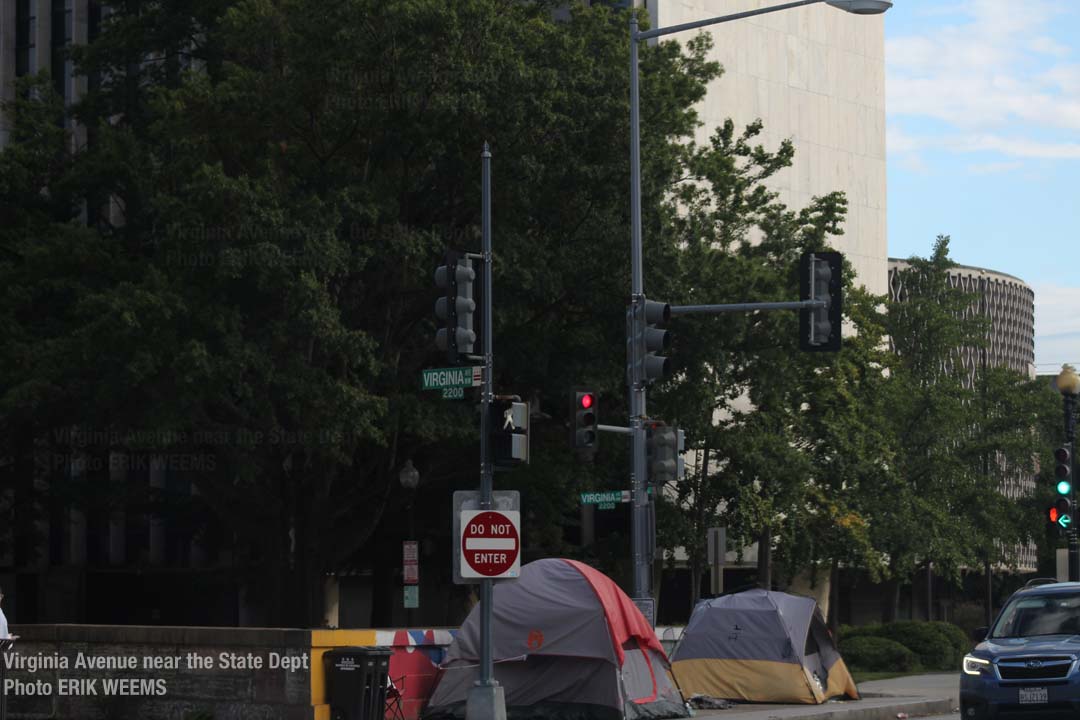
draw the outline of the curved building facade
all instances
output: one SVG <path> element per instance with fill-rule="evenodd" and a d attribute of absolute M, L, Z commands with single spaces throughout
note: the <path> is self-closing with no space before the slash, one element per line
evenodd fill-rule
<path fill-rule="evenodd" d="M 1035 379 L 1034 328 L 1034 292 L 1024 281 L 1011 275 L 983 268 L 956 265 L 949 272 L 949 284 L 975 296 L 976 300 L 966 312 L 967 316 L 981 316 L 989 319 L 986 346 L 981 348 L 960 348 L 956 362 L 966 387 L 973 387 L 980 367 L 1001 367 L 1010 369 L 1031 379 Z M 908 261 L 890 258 L 888 273 L 890 301 L 902 302 L 909 296 L 903 278 L 903 271 L 910 266 Z M 1001 490 L 1009 499 L 1017 499 L 1034 494 L 1035 478 L 1027 473 L 1004 478 Z M 1036 547 L 1032 544 L 1015 547 L 1017 568 L 1023 573 L 1037 570 Z"/>
<path fill-rule="evenodd" d="M 973 386 L 978 369 L 983 366 L 1007 368 L 1033 379 L 1035 374 L 1034 331 L 1034 292 L 1024 281 L 1011 275 L 983 268 L 956 265 L 949 272 L 949 284 L 975 296 L 977 300 L 968 311 L 968 316 L 983 316 L 990 320 L 986 348 L 962 348 L 959 360 L 967 388 Z M 903 301 L 908 295 L 903 283 L 902 272 L 909 266 L 908 261 L 890 258 L 888 262 L 889 296 L 892 301 Z"/>

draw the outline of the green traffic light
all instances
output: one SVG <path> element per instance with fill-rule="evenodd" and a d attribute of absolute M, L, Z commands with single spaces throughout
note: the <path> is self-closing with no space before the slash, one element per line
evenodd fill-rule
<path fill-rule="evenodd" d="M 1067 528 L 1071 523 L 1071 518 L 1068 514 L 1064 514 L 1059 517 L 1057 523 L 1063 528 Z"/>
<path fill-rule="evenodd" d="M 1057 485 L 1057 492 L 1062 495 L 1069 495 L 1071 491 L 1071 486 L 1070 482 L 1066 480 L 1061 480 Z"/>

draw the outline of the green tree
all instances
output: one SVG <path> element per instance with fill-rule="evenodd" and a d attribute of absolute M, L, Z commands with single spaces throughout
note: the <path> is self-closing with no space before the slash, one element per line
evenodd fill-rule
<path fill-rule="evenodd" d="M 865 521 L 856 509 L 859 480 L 870 479 L 883 464 L 883 452 L 851 456 L 877 449 L 884 443 L 877 419 L 876 391 L 882 381 L 881 322 L 874 309 L 877 300 L 855 289 L 848 272 L 848 292 L 852 298 L 846 312 L 859 334 L 838 357 L 798 351 L 797 316 L 791 312 L 679 317 L 676 332 L 677 377 L 662 386 L 655 400 L 662 416 L 686 428 L 700 463 L 667 497 L 682 512 L 666 511 L 665 546 L 686 549 L 695 602 L 704 563 L 706 528 L 723 523 L 736 543 L 759 542 L 760 583 L 771 584 L 770 550 L 779 537 L 789 576 L 822 557 L 833 561 L 872 558 Z M 788 300 L 798 297 L 798 258 L 802 252 L 826 248 L 829 237 L 841 235 L 846 202 L 839 192 L 814 199 L 807 208 L 788 210 L 768 188 L 768 179 L 791 164 L 794 148 L 784 141 L 773 153 L 754 143 L 762 123 L 753 123 L 738 135 L 730 121 L 692 158 L 690 175 L 667 210 L 668 259 L 657 265 L 681 268 L 661 278 L 665 298 L 683 305 Z"/>
<path fill-rule="evenodd" d="M 6 180 L 0 208 L 42 206 L 34 217 L 5 233 L 5 243 L 33 247 L 34 257 L 0 259 L 8 285 L 4 315 L 21 323 L 22 343 L 6 352 L 3 398 L 9 445 L 22 416 L 36 418 L 22 442 L 32 448 L 59 427 L 111 428 L 126 440 L 88 451 L 165 452 L 213 458 L 213 467 L 187 473 L 203 504 L 234 535 L 240 576 L 266 605 L 263 622 L 305 625 L 322 620 L 321 577 L 352 562 L 370 545 L 384 515 L 405 502 L 396 474 L 406 458 L 415 458 L 430 498 L 476 484 L 476 420 L 471 408 L 418 394 L 419 369 L 443 364 L 434 348 L 432 271 L 445 248 L 478 249 L 480 142 L 490 141 L 495 157 L 496 388 L 539 402 L 556 420 L 534 430 L 533 466 L 500 477 L 499 486 L 521 488 L 528 508 L 527 557 L 567 550 L 566 527 L 581 480 L 566 451 L 562 409 L 570 385 L 595 380 L 612 417 L 621 412 L 625 288 L 629 287 L 626 228 L 628 105 L 626 15 L 603 8 L 575 8 L 569 21 L 555 21 L 551 4 L 490 0 L 455 2 L 344 2 L 231 0 L 226 2 L 120 4 L 95 43 L 74 52 L 79 71 L 100 80 L 74 110 L 90 141 L 69 155 L 55 153 L 71 139 L 57 129 L 55 101 L 40 95 L 23 105 L 24 133 L 0 154 Z M 649 223 L 688 162 L 683 144 L 698 124 L 693 107 L 718 71 L 700 40 L 682 49 L 670 43 L 642 50 L 644 180 Z M 616 451 L 614 463 L 595 470 L 597 484 L 626 473 Z M 127 439 L 136 431 L 158 440 L 135 449 Z M 26 319 L 44 306 L 47 322 L 35 330 Z"/>
<path fill-rule="evenodd" d="M 900 584 L 918 568 L 932 562 L 935 572 L 956 579 L 963 568 L 1000 562 L 1012 563 L 1016 545 L 1031 540 L 1037 524 L 1030 515 L 1030 509 L 1003 494 L 1004 482 L 1034 475 L 1036 461 L 1047 442 L 1041 430 L 1048 410 L 1046 398 L 1037 385 L 1007 369 L 990 366 L 987 361 L 989 317 L 977 295 L 966 292 L 949 281 L 948 237 L 940 236 L 929 259 L 912 258 L 900 275 L 902 301 L 889 304 L 887 327 L 896 354 L 889 385 L 890 421 L 896 444 L 895 482 L 885 488 L 880 499 L 888 508 L 874 524 L 875 542 L 889 557 L 893 595 L 891 615 L 895 616 Z M 976 368 L 965 368 L 960 361 L 963 349 L 973 349 L 981 361 Z"/>

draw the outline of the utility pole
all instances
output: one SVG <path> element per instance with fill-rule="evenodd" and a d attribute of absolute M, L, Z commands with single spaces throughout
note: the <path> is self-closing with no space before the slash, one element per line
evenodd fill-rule
<path fill-rule="evenodd" d="M 1080 581 L 1080 539 L 1076 522 L 1076 500 L 1073 479 L 1075 475 L 1075 461 L 1073 457 L 1075 448 L 1076 410 L 1077 397 L 1080 392 L 1080 378 L 1071 365 L 1065 364 L 1054 382 L 1055 387 L 1062 394 L 1065 437 L 1065 457 L 1058 457 L 1059 466 L 1055 471 L 1068 480 L 1069 487 L 1063 489 L 1059 484 L 1058 491 L 1062 496 L 1057 503 L 1062 506 L 1052 518 L 1066 529 L 1068 561 L 1068 575 L 1070 583 Z"/>
<path fill-rule="evenodd" d="M 1076 407 L 1077 395 L 1072 393 L 1063 393 L 1065 436 L 1068 451 L 1070 470 L 1070 477 L 1075 476 L 1075 461 L 1073 457 L 1075 449 Z M 1080 540 L 1074 516 L 1067 530 L 1068 566 L 1069 582 L 1075 582 L 1080 581 Z M 1069 493 L 1070 507 L 1071 513 L 1075 516 L 1076 512 L 1075 487 L 1073 483 Z"/>
<path fill-rule="evenodd" d="M 493 399 L 492 245 L 491 222 L 491 153 L 488 145 L 485 141 L 482 154 L 482 195 L 483 331 L 483 365 L 480 439 L 481 465 L 480 510 L 492 510 L 493 466 L 491 457 L 490 426 L 490 410 Z M 504 689 L 494 680 L 492 622 L 493 580 L 486 578 L 481 581 L 480 596 L 481 630 L 481 651 L 480 678 L 467 694 L 466 720 L 506 720 Z"/>
<path fill-rule="evenodd" d="M 639 45 L 651 39 L 713 25 L 821 3 L 858 15 L 875 15 L 887 11 L 892 5 L 891 0 L 793 0 L 785 3 L 677 25 L 640 31 L 636 13 L 631 9 L 629 21 L 630 45 L 630 151 L 631 177 L 630 217 L 631 231 L 631 302 L 627 312 L 629 405 L 630 409 L 629 428 L 632 444 L 632 468 L 631 472 L 632 512 L 631 538 L 634 570 L 633 599 L 649 621 L 655 625 L 651 577 L 654 549 L 650 526 L 650 502 L 647 492 L 645 435 L 646 409 L 646 385 L 650 377 L 663 376 L 667 362 L 649 364 L 648 330 L 659 308 L 663 308 L 664 320 L 680 309 L 647 300 L 644 294 L 641 201 Z M 701 312 L 714 313 L 773 309 L 826 310 L 832 318 L 839 318 L 840 307 L 816 300 L 800 303 L 765 303 L 736 306 L 684 306 L 681 313 Z M 809 336 L 805 340 L 817 350 L 837 350 L 840 337 L 819 339 L 816 335 L 824 325 L 815 319 L 808 324 Z M 810 270 L 824 273 L 823 264 L 811 260 Z M 836 271 L 833 282 L 838 285 L 840 275 Z M 821 259 L 831 267 L 827 258 Z"/>

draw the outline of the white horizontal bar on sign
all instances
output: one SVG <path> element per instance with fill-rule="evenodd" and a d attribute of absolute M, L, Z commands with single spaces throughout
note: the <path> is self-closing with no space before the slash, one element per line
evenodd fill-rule
<path fill-rule="evenodd" d="M 465 545 L 465 550 L 514 550 L 516 546 L 516 541 L 512 539 L 484 538 L 466 538 Z"/>

